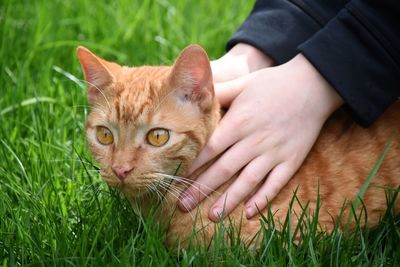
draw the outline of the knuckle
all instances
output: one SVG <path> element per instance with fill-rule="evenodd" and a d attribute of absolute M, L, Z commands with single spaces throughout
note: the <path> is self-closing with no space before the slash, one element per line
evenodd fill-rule
<path fill-rule="evenodd" d="M 230 179 L 233 174 L 233 170 L 231 166 L 227 165 L 224 163 L 219 163 L 216 167 L 216 174 L 220 176 L 225 179 Z"/>
<path fill-rule="evenodd" d="M 213 156 L 217 154 L 218 154 L 219 147 L 217 142 L 215 141 L 213 140 L 215 139 L 210 139 L 206 145 L 204 149 L 204 150 L 207 155 L 211 155 Z"/>
<path fill-rule="evenodd" d="M 257 186 L 260 182 L 261 178 L 252 171 L 247 170 L 244 170 L 242 174 L 248 185 L 253 188 Z"/>
<path fill-rule="evenodd" d="M 271 182 L 270 189 L 270 196 L 267 197 L 271 198 L 274 198 L 280 191 L 284 186 L 286 183 L 280 180 L 276 181 L 275 180 L 272 184 Z"/>
<path fill-rule="evenodd" d="M 224 118 L 221 120 L 220 125 L 219 127 L 224 129 L 224 132 L 228 132 L 239 131 L 244 128 L 243 126 L 247 125 L 251 117 L 244 111 L 240 111 L 240 112 L 236 110 L 226 114 Z"/>
<path fill-rule="evenodd" d="M 233 119 L 231 125 L 234 129 L 239 130 L 237 129 L 241 129 L 245 126 L 248 125 L 252 117 L 247 114 L 239 114 L 241 115 L 234 118 L 236 119 Z"/>
<path fill-rule="evenodd" d="M 264 147 L 263 145 L 266 141 L 268 137 L 266 136 L 262 133 L 258 133 L 253 135 L 253 139 L 252 142 L 255 147 L 260 148 Z"/>

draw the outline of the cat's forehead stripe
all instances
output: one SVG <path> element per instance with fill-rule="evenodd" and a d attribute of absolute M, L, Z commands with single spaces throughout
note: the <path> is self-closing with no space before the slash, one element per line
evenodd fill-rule
<path fill-rule="evenodd" d="M 123 75 L 119 77 L 119 80 L 116 85 L 116 94 L 113 103 L 113 111 L 108 115 L 118 122 L 131 123 L 140 120 L 143 122 L 149 122 L 152 118 L 154 114 L 153 109 L 156 109 L 159 102 L 159 97 L 163 86 L 163 82 L 169 73 L 169 67 L 147 67 L 131 68 L 123 68 Z"/>
<path fill-rule="evenodd" d="M 120 103 L 119 98 L 116 98 L 115 102 L 114 100 L 114 104 L 116 113 L 116 119 L 119 121 L 121 119 L 120 114 Z"/>
<path fill-rule="evenodd" d="M 123 87 L 121 91 L 117 94 L 114 100 L 115 117 L 117 121 L 122 121 L 126 123 L 137 121 L 139 117 L 147 111 L 150 111 L 153 105 L 155 105 L 155 101 L 157 101 L 158 97 L 157 91 L 153 87 L 155 86 L 149 81 L 143 81 L 139 83 L 135 82 L 129 83 Z M 152 114 L 148 112 L 147 112 L 149 116 L 149 120 Z"/>

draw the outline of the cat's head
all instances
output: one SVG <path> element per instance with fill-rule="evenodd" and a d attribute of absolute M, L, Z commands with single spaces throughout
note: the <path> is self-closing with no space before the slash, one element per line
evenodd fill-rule
<path fill-rule="evenodd" d="M 125 67 L 101 59 L 85 48 L 79 46 L 77 53 L 80 62 L 88 85 L 88 100 L 92 108 L 87 120 L 87 143 L 94 157 L 100 164 L 102 176 L 109 185 L 116 187 L 125 193 L 133 197 L 141 195 L 159 184 L 162 179 L 166 179 L 164 174 L 171 175 L 182 175 L 204 145 L 219 120 L 219 106 L 214 96 L 211 70 L 206 52 L 199 45 L 191 45 L 182 51 L 174 65 L 170 67 Z"/>

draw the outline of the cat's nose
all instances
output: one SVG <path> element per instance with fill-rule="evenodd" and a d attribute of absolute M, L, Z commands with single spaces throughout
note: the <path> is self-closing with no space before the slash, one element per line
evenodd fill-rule
<path fill-rule="evenodd" d="M 115 175 L 122 181 L 124 181 L 129 174 L 134 168 L 133 166 L 125 165 L 116 165 L 111 167 Z"/>

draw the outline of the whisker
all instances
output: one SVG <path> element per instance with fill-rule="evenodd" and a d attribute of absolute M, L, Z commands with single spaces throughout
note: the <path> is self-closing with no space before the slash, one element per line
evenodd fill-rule
<path fill-rule="evenodd" d="M 177 91 L 178 88 L 175 88 L 175 89 L 171 91 L 162 98 L 157 105 L 157 106 L 154 107 L 152 111 L 152 112 L 156 112 L 161 105 L 167 98 L 169 96 L 176 91 Z"/>
<path fill-rule="evenodd" d="M 164 176 L 163 178 L 167 178 L 178 182 L 182 182 L 190 185 L 190 183 L 186 181 L 182 181 L 184 180 L 180 181 L 180 180 L 175 178 L 169 177 Z M 201 194 L 206 198 L 209 198 L 209 196 L 199 188 L 200 189 L 198 189 Z M 179 194 L 179 197 L 183 191 L 181 190 L 180 189 L 177 193 Z"/>
<path fill-rule="evenodd" d="M 104 98 L 105 99 L 108 106 L 109 110 L 111 110 L 111 106 L 106 96 L 101 89 L 94 84 L 88 81 L 86 81 L 88 84 L 92 86 L 101 93 Z"/>
<path fill-rule="evenodd" d="M 81 178 L 85 178 L 87 177 L 87 173 L 81 173 L 77 174 L 70 175 L 60 174 L 54 174 L 50 176 L 53 178 L 59 178 L 70 179 Z M 107 179 L 103 177 L 103 179 L 107 180 Z M 96 174 L 98 173 L 93 173 Z"/>
<path fill-rule="evenodd" d="M 100 107 L 101 108 L 97 107 L 92 107 L 91 110 L 93 110 L 99 113 L 99 114 L 106 115 L 107 115 L 107 114 L 104 107 L 103 107 L 98 104 Z"/>
<path fill-rule="evenodd" d="M 179 182 L 181 182 L 187 185 L 191 185 L 194 184 L 198 186 L 198 189 L 200 193 L 207 197 L 209 195 L 205 193 L 200 189 L 202 187 L 208 190 L 213 193 L 218 193 L 216 194 L 221 195 L 223 194 L 205 185 L 198 182 L 184 177 L 173 175 L 166 174 L 160 173 L 154 173 L 162 176 L 165 178 L 166 178 Z"/>
<path fill-rule="evenodd" d="M 135 185 L 138 186 L 143 187 L 150 191 L 150 193 L 154 195 L 155 194 L 160 202 L 162 202 L 163 198 L 163 194 L 157 187 L 154 183 L 142 182 L 135 182 Z"/>
<path fill-rule="evenodd" d="M 107 115 L 106 110 L 106 109 L 103 105 L 96 103 L 97 107 L 95 106 L 84 105 L 80 105 L 70 106 L 70 108 L 77 110 L 79 110 L 77 109 L 85 111 L 89 110 L 96 111 L 96 112 L 105 116 Z"/>
<path fill-rule="evenodd" d="M 159 178 L 160 175 L 163 179 L 164 177 L 165 179 L 164 174 L 160 173 L 152 173 L 155 174 L 157 177 L 157 184 L 162 188 L 168 192 L 175 198 L 178 200 L 179 200 L 180 196 L 183 191 L 181 187 L 180 189 L 176 184 L 172 183 L 172 181 L 177 181 L 177 179 L 171 179 L 171 182 L 168 182 L 164 180 Z M 208 197 L 204 192 L 200 192 L 204 194 L 205 198 L 209 198 Z M 192 218 L 193 219 L 194 219 L 193 214 L 189 211 Z"/>
<path fill-rule="evenodd" d="M 157 184 L 167 192 L 171 194 L 172 196 L 178 200 L 179 200 L 180 193 L 175 187 L 174 189 L 171 187 L 165 187 L 165 181 L 160 180 L 160 183 Z M 191 216 L 192 220 L 195 220 L 195 218 L 192 212 L 193 211 L 188 211 L 189 215 Z M 164 197 L 165 199 L 165 194 Z"/>
<path fill-rule="evenodd" d="M 92 108 L 92 106 L 83 104 L 79 104 L 81 105 L 74 105 L 68 107 L 75 108 Z"/>
<path fill-rule="evenodd" d="M 48 160 L 44 160 L 40 158 L 36 159 L 31 159 L 31 161 L 35 161 L 48 162 L 68 162 L 73 161 L 77 162 L 90 163 L 89 161 L 85 161 L 83 162 L 82 160 L 78 159 L 56 159 Z"/>
<path fill-rule="evenodd" d="M 153 194 L 156 194 L 157 197 L 160 202 L 162 202 L 163 198 L 162 194 L 159 191 L 153 184 L 148 184 L 144 186 Z"/>
<path fill-rule="evenodd" d="M 166 191 L 167 189 L 167 191 L 172 193 L 172 192 L 176 194 L 173 196 L 177 196 L 178 199 L 179 197 L 182 192 L 183 191 L 176 186 L 170 183 L 167 184 L 165 181 L 161 180 L 158 181 L 158 182 L 160 186 L 162 186 Z"/>
<path fill-rule="evenodd" d="M 89 85 L 93 87 L 100 92 L 106 101 L 106 102 L 108 106 L 109 110 L 111 110 L 111 106 L 106 96 L 100 88 L 94 84 L 88 81 L 83 79 L 79 79 L 75 77 L 74 76 L 74 80 L 68 79 L 68 80 L 76 83 L 78 80 L 78 82 L 82 82 L 85 83 L 85 82 Z"/>

